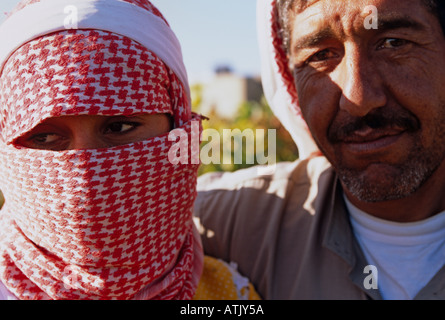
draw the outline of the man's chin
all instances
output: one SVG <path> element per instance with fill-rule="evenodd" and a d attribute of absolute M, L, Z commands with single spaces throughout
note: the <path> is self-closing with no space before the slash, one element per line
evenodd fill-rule
<path fill-rule="evenodd" d="M 342 169 L 338 170 L 340 180 L 344 188 L 348 190 L 350 194 L 360 201 L 367 202 L 379 202 L 403 199 L 410 196 L 419 189 L 430 174 L 419 168 L 403 168 L 387 165 L 373 165 L 368 167 L 365 171 L 358 171 L 346 169 Z"/>

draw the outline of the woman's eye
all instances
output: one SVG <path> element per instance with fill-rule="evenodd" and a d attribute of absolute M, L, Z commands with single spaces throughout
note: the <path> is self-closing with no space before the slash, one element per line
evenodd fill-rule
<path fill-rule="evenodd" d="M 384 39 L 384 40 L 379 47 L 379 49 L 391 49 L 403 46 L 407 44 L 409 42 L 406 40 L 395 38 L 386 38 L 388 39 Z"/>
<path fill-rule="evenodd" d="M 108 125 L 105 131 L 106 134 L 111 133 L 111 134 L 116 133 L 125 133 L 130 131 L 136 128 L 140 124 L 133 122 L 115 122 Z"/>
<path fill-rule="evenodd" d="M 34 143 L 41 145 L 49 144 L 57 142 L 61 138 L 58 134 L 48 133 L 42 133 L 44 134 L 39 134 L 32 136 L 29 140 L 33 142 Z"/>
<path fill-rule="evenodd" d="M 65 136 L 55 133 L 35 133 L 37 134 L 32 134 L 27 137 L 17 139 L 18 144 L 27 148 L 40 149 L 54 150 L 58 150 L 67 143 L 67 139 Z"/>

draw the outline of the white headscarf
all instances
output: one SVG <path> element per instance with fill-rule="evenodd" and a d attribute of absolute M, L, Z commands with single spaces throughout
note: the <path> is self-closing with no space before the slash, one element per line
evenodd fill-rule
<path fill-rule="evenodd" d="M 294 83 L 292 76 L 289 72 L 285 49 L 283 45 L 279 30 L 278 14 L 275 0 L 257 0 L 257 25 L 259 45 L 260 49 L 262 82 L 265 96 L 269 103 L 271 108 L 274 113 L 291 135 L 299 150 L 299 159 L 305 159 L 320 154 L 319 150 L 314 141 L 302 116 Z"/>

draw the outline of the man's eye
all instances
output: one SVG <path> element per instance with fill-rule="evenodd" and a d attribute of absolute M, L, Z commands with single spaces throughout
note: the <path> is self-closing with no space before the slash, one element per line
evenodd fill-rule
<path fill-rule="evenodd" d="M 115 122 L 110 124 L 109 124 L 105 130 L 106 135 L 107 134 L 120 133 L 125 133 L 130 131 L 136 128 L 140 124 L 133 122 Z"/>
<path fill-rule="evenodd" d="M 321 51 L 320 51 L 311 56 L 307 61 L 308 63 L 315 62 L 320 62 L 325 61 L 329 59 L 335 58 L 337 56 L 335 53 L 328 49 L 326 49 Z"/>
<path fill-rule="evenodd" d="M 380 44 L 379 49 L 391 49 L 403 46 L 407 44 L 409 42 L 406 40 L 395 38 L 386 38 L 388 39 L 384 39 L 382 43 Z"/>

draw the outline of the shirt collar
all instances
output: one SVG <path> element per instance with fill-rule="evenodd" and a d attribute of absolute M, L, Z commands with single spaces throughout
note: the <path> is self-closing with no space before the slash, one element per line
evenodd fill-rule
<path fill-rule="evenodd" d="M 369 273 L 364 272 L 365 267 L 369 264 L 366 259 L 358 243 L 353 234 L 352 228 L 349 221 L 349 214 L 346 208 L 343 197 L 343 191 L 337 176 L 329 199 L 328 214 L 326 218 L 328 222 L 325 234 L 323 240 L 323 246 L 337 255 L 345 261 L 349 266 L 349 276 L 352 282 L 371 298 L 377 300 L 382 300 L 381 296 L 378 290 L 374 289 L 366 289 L 364 285 L 367 277 Z"/>

